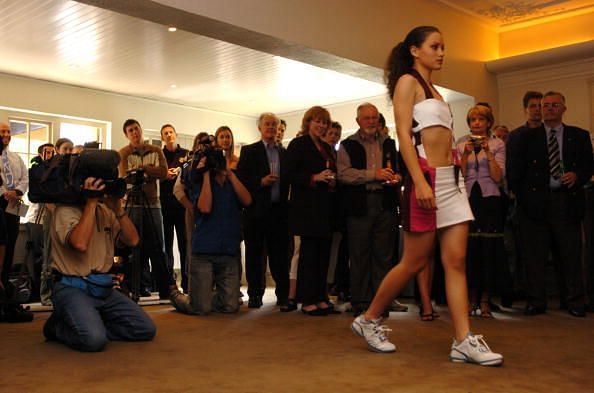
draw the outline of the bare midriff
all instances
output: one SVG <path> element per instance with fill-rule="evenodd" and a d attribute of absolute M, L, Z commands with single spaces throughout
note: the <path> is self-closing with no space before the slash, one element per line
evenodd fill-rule
<path fill-rule="evenodd" d="M 452 131 L 442 126 L 431 126 L 421 130 L 421 141 L 423 145 L 427 159 L 428 165 L 432 167 L 444 167 L 453 165 L 452 148 Z"/>

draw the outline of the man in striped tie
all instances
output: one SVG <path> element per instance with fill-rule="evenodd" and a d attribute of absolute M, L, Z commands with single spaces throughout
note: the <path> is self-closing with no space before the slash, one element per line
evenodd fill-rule
<path fill-rule="evenodd" d="M 545 282 L 546 262 L 551 251 L 557 264 L 558 278 L 565 287 L 564 299 L 560 299 L 567 304 L 570 315 L 577 317 L 585 317 L 585 294 L 581 261 L 581 221 L 584 215 L 584 194 L 583 185 L 592 177 L 592 146 L 588 132 L 580 128 L 564 124 L 562 120 L 566 109 L 564 96 L 560 93 L 551 91 L 544 95 L 542 101 L 543 126 L 528 132 L 524 131 L 518 135 L 518 149 L 508 179 L 513 185 L 518 200 L 520 219 L 520 232 L 523 245 L 522 256 L 525 262 L 527 278 L 527 305 L 525 311 L 526 316 L 545 313 L 547 296 Z"/>

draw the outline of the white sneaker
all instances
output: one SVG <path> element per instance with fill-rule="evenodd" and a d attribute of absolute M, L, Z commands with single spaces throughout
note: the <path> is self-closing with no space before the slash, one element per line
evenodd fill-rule
<path fill-rule="evenodd" d="M 395 345 L 389 342 L 385 333 L 391 331 L 386 325 L 380 325 L 382 319 L 372 320 L 365 320 L 364 315 L 361 314 L 352 322 L 351 327 L 352 331 L 359 336 L 366 339 L 369 349 L 374 352 L 385 353 L 394 352 L 396 349 Z"/>
<path fill-rule="evenodd" d="M 503 356 L 500 354 L 492 352 L 487 344 L 484 340 L 482 335 L 474 335 L 470 332 L 465 339 L 461 342 L 457 344 L 455 339 L 451 347 L 450 358 L 451 362 L 473 363 L 485 366 L 500 366 L 503 362 Z"/>

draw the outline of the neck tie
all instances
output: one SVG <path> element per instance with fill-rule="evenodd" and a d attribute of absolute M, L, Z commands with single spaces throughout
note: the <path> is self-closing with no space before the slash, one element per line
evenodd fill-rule
<path fill-rule="evenodd" d="M 8 152 L 7 151 L 5 147 L 5 149 L 2 153 L 2 157 L 1 155 L 2 161 L 3 171 L 5 176 L 6 182 L 5 186 L 7 190 L 12 190 L 15 188 L 14 184 L 14 180 L 8 156 Z"/>
<path fill-rule="evenodd" d="M 548 142 L 549 162 L 550 174 L 553 178 L 558 179 L 561 175 L 561 170 L 560 151 L 558 142 L 556 136 L 556 129 L 551 129 L 549 138 Z"/>

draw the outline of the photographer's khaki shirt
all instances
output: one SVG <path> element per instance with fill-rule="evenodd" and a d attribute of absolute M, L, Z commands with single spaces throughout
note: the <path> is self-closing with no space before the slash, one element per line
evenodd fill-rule
<path fill-rule="evenodd" d="M 73 248 L 68 242 L 68 236 L 81 219 L 84 206 L 74 206 L 58 205 L 53 214 L 50 227 L 51 249 L 50 255 L 52 268 L 65 275 L 86 276 L 92 273 L 105 273 L 109 271 L 113 263 L 115 241 L 120 231 L 120 225 L 113 212 L 103 204 L 98 203 L 95 214 L 95 227 L 86 252 L 81 252 Z"/>

